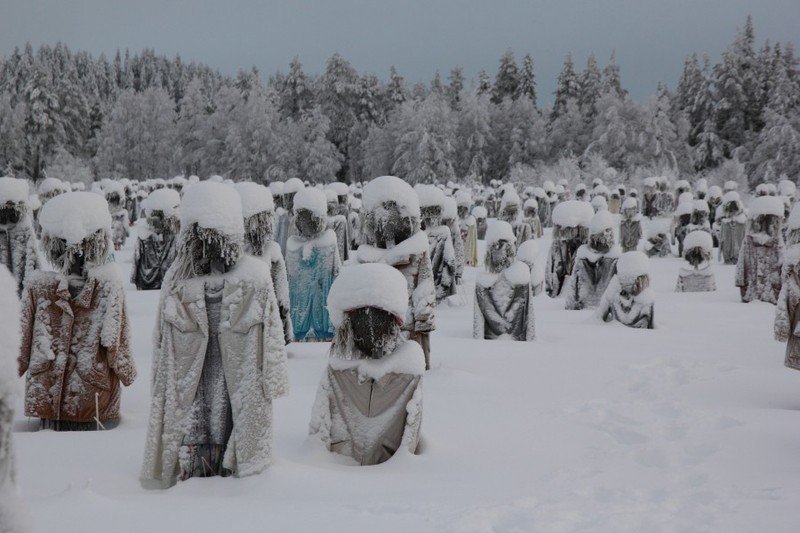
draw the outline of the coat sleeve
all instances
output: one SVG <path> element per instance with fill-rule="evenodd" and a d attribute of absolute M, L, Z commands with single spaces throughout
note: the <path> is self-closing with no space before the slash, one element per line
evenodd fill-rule
<path fill-rule="evenodd" d="M 780 292 L 775 310 L 774 331 L 775 339 L 780 342 L 787 342 L 791 333 L 792 315 L 792 306 L 789 300 L 791 292 L 789 289 L 789 284 L 785 283 L 782 287 Z"/>
<path fill-rule="evenodd" d="M 21 377 L 27 372 L 30 360 L 33 338 L 33 333 L 35 318 L 35 304 L 31 289 L 27 286 L 23 292 L 21 306 L 21 338 L 20 351 L 18 359 L 18 373 Z"/>
<path fill-rule="evenodd" d="M 107 358 L 109 366 L 125 386 L 129 386 L 136 378 L 137 372 L 130 348 L 130 328 L 124 293 L 124 289 L 120 286 L 115 286 L 108 295 L 109 302 L 101 333 L 102 344 L 107 350 Z"/>
<path fill-rule="evenodd" d="M 267 394 L 270 399 L 278 398 L 287 395 L 289 390 L 287 360 L 282 322 L 274 290 L 269 290 L 264 312 L 265 316 L 263 335 L 263 360 L 262 371 Z"/>

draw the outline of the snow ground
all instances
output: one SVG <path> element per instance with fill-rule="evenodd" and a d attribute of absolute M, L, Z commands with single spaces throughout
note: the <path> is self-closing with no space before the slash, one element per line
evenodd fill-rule
<path fill-rule="evenodd" d="M 290 345 L 290 396 L 275 402 L 276 464 L 262 475 L 243 479 L 192 479 L 166 491 L 145 491 L 138 483 L 149 405 L 151 339 L 158 292 L 128 292 L 128 304 L 134 332 L 133 342 L 140 378 L 122 394 L 123 421 L 114 431 L 77 433 L 33 432 L 38 422 L 21 417 L 21 399 L 15 433 L 19 482 L 38 532 L 241 531 L 578 531 L 797 531 L 800 488 L 800 376 L 783 367 L 783 346 L 772 339 L 773 306 L 761 303 L 741 304 L 733 283 L 734 267 L 717 266 L 717 293 L 675 294 L 673 290 L 681 260 L 669 258 L 652 260 L 651 269 L 656 298 L 656 331 L 644 331 L 593 322 L 590 311 L 564 311 L 562 299 L 536 298 L 537 342 L 476 341 L 471 338 L 472 306 L 440 307 L 432 343 L 433 369 L 426 374 L 422 450 L 418 456 L 401 455 L 377 467 L 356 467 L 339 457 L 316 450 L 306 443 L 307 426 L 318 382 L 326 363 L 327 344 Z M 126 273 L 131 259 L 131 242 L 117 257 Z M 467 293 L 472 294 L 476 269 L 467 268 Z"/>

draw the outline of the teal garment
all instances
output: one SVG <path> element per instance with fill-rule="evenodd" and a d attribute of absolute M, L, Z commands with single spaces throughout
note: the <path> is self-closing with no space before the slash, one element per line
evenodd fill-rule
<path fill-rule="evenodd" d="M 339 262 L 337 247 L 334 239 L 333 245 L 312 246 L 308 257 L 303 257 L 304 249 L 302 245 L 295 249 L 291 246 L 287 246 L 286 261 L 289 286 L 290 310 L 295 340 L 332 340 L 335 330 L 330 320 L 326 304 L 329 291 L 338 272 Z"/>

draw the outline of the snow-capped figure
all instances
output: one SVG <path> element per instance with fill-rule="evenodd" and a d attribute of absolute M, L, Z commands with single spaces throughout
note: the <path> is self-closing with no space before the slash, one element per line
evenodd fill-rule
<path fill-rule="evenodd" d="M 781 196 L 789 199 L 790 203 L 794 203 L 796 197 L 797 187 L 795 183 L 789 179 L 785 179 L 785 175 L 784 178 L 779 181 L 777 186 L 780 197 Z"/>
<path fill-rule="evenodd" d="M 721 205 L 716 216 L 716 227 L 719 244 L 719 259 L 726 264 L 737 264 L 739 252 L 747 230 L 747 217 L 737 191 L 730 191 L 724 195 Z"/>
<path fill-rule="evenodd" d="M 472 216 L 475 218 L 477 234 L 477 240 L 484 240 L 487 229 L 488 211 L 484 206 L 476 205 L 472 211 Z"/>
<path fill-rule="evenodd" d="M 657 210 L 658 188 L 656 177 L 648 177 L 643 180 L 643 216 L 653 219 L 652 218 L 658 215 Z"/>
<path fill-rule="evenodd" d="M 112 240 L 115 250 L 120 250 L 130 233 L 129 216 L 125 208 L 125 194 L 123 185 L 119 181 L 105 180 L 103 188 L 104 193 L 112 218 Z"/>
<path fill-rule="evenodd" d="M 277 303 L 285 341 L 286 345 L 293 339 L 293 331 L 290 313 L 290 307 L 289 288 L 285 262 L 279 246 L 273 239 L 273 233 L 275 222 L 275 213 L 273 197 L 267 187 L 251 182 L 241 182 L 236 184 L 236 189 L 241 198 L 244 230 L 244 252 L 264 260 L 268 266 Z"/>
<path fill-rule="evenodd" d="M 334 190 L 330 189 L 325 189 L 326 200 L 327 204 L 327 227 L 336 233 L 338 250 L 341 261 L 345 262 L 348 258 L 349 228 L 349 224 L 346 216 L 340 212 L 339 198 Z"/>
<path fill-rule="evenodd" d="M 7 177 L 0 177 L 0 264 L 5 265 L 16 280 L 17 286 L 17 293 L 20 295 L 26 281 L 39 266 L 38 246 L 31 218 L 30 209 L 28 203 L 28 185 L 24 180 Z"/>
<path fill-rule="evenodd" d="M 406 279 L 408 298 L 408 309 L 403 328 L 411 340 L 415 340 L 422 348 L 425 356 L 426 368 L 430 368 L 430 332 L 435 329 L 435 285 L 429 253 L 428 237 L 420 228 L 420 208 L 417 194 L 405 181 L 393 176 L 382 176 L 372 180 L 363 188 L 364 226 L 364 237 L 367 243 L 361 245 L 355 255 L 357 263 L 383 263 L 398 269 Z"/>
<path fill-rule="evenodd" d="M 615 214 L 619 214 L 621 209 L 622 202 L 622 198 L 618 189 L 611 190 L 610 198 L 607 203 L 607 206 L 610 213 Z"/>
<path fill-rule="evenodd" d="M 146 226 L 139 226 L 137 242 L 135 246 L 131 278 L 131 282 L 135 284 L 138 290 L 159 290 L 165 275 L 174 260 L 176 253 L 176 241 L 180 226 L 179 210 L 180 196 L 176 190 L 165 188 L 154 191 L 145 199 L 143 203 Z"/>
<path fill-rule="evenodd" d="M 708 203 L 704 200 L 694 200 L 693 203 L 691 221 L 687 228 L 689 234 L 694 231 L 704 231 L 711 234 L 711 229 L 709 217 L 709 210 Z"/>
<path fill-rule="evenodd" d="M 711 260 L 713 248 L 713 241 L 710 233 L 702 230 L 695 230 L 687 235 L 684 242 L 684 257 L 690 268 L 681 268 L 676 285 L 676 292 L 708 292 L 716 290 L 715 274 Z"/>
<path fill-rule="evenodd" d="M 350 249 L 355 250 L 363 243 L 362 231 L 363 222 L 362 211 L 362 200 L 353 196 L 348 199 L 350 208 L 348 216 L 348 230 L 350 238 Z"/>
<path fill-rule="evenodd" d="M 777 306 L 775 311 L 774 332 L 776 340 L 787 343 L 785 359 L 785 365 L 790 368 L 800 370 L 800 247 L 792 246 L 786 252 L 784 257 L 782 286 L 778 297 Z"/>
<path fill-rule="evenodd" d="M 294 198 L 297 192 L 304 188 L 303 182 L 298 178 L 291 178 L 283 184 L 282 193 L 282 206 L 284 210 L 278 217 L 275 235 L 275 240 L 279 245 L 282 253 L 286 256 L 286 244 L 289 237 L 296 234 L 296 227 L 294 223 Z"/>
<path fill-rule="evenodd" d="M 442 225 L 449 229 L 454 250 L 456 270 L 455 271 L 456 285 L 462 285 L 463 270 L 466 264 L 466 253 L 465 244 L 462 238 L 458 222 L 457 207 L 456 200 L 452 197 L 445 197 L 444 200 L 441 221 Z"/>
<path fill-rule="evenodd" d="M 541 187 L 534 187 L 534 196 L 537 201 L 539 209 L 539 217 L 543 227 L 549 228 L 553 226 L 552 217 L 552 205 L 548 200 L 547 192 Z"/>
<path fill-rule="evenodd" d="M 583 201 L 571 200 L 557 205 L 553 212 L 553 239 L 548 259 L 545 277 L 545 285 L 548 296 L 555 298 L 560 295 L 567 276 L 571 275 L 577 249 L 588 240 L 589 225 L 594 214 L 591 204 Z"/>
<path fill-rule="evenodd" d="M 496 220 L 489 226 L 486 239 L 485 271 L 479 273 L 476 280 L 473 322 L 473 337 L 477 339 L 531 341 L 535 339 L 535 323 L 530 268 L 523 262 L 516 260 L 516 238 L 510 224 L 504 221 Z"/>
<path fill-rule="evenodd" d="M 601 300 L 595 315 L 606 322 L 615 320 L 629 327 L 648 329 L 654 329 L 654 293 L 649 287 L 649 260 L 644 253 L 636 251 L 623 253 L 616 262 L 616 274 L 610 282 Z"/>
<path fill-rule="evenodd" d="M 407 317 L 406 279 L 395 269 L 385 264 L 360 264 L 344 267 L 329 293 L 328 307 L 336 327 L 336 335 L 331 346 L 328 365 L 321 380 L 312 412 L 309 431 L 311 438 L 322 443 L 329 451 L 351 457 L 360 465 L 373 465 L 385 462 L 401 449 L 414 454 L 418 446 L 422 416 L 422 376 L 425 370 L 425 361 L 422 349 L 416 342 L 405 339 L 402 329 Z"/>
<path fill-rule="evenodd" d="M 736 271 L 735 283 L 740 289 L 742 301 L 747 302 L 759 300 L 771 303 L 776 303 L 781 284 L 781 268 L 784 244 L 781 229 L 781 222 L 784 210 L 782 201 L 778 197 L 768 196 L 755 198 L 750 207 L 750 218 L 747 232 L 740 248 Z"/>
<path fill-rule="evenodd" d="M 620 249 L 614 242 L 613 216 L 607 211 L 600 211 L 593 216 L 589 228 L 589 236 L 588 243 L 580 246 L 575 255 L 572 273 L 567 279 L 564 291 L 566 297 L 565 308 L 569 310 L 592 309 L 597 306 L 614 273 L 616 262 L 620 255 Z"/>
<path fill-rule="evenodd" d="M 524 202 L 523 217 L 516 231 L 518 247 L 528 240 L 541 238 L 543 232 L 541 223 L 538 212 L 538 203 L 535 198 L 530 198 Z"/>
<path fill-rule="evenodd" d="M 286 249 L 286 264 L 289 286 L 291 318 L 295 341 L 328 341 L 334 337 L 334 328 L 330 320 L 325 303 L 331 286 L 339 271 L 341 264 L 335 231 L 327 228 L 327 204 L 324 192 L 316 188 L 304 188 L 293 197 L 294 221 L 297 234 L 288 238 Z"/>
<path fill-rule="evenodd" d="M 123 206 L 127 212 L 129 225 L 134 224 L 138 218 L 137 196 L 134 183 L 130 179 L 124 178 L 120 182 L 124 188 L 124 199 Z"/>
<path fill-rule="evenodd" d="M 709 187 L 708 192 L 705 198 L 709 206 L 709 218 L 712 228 L 716 221 L 717 211 L 718 207 L 723 204 L 723 196 L 722 189 L 718 186 L 716 185 Z"/>
<path fill-rule="evenodd" d="M 673 205 L 675 209 L 681 202 L 681 196 L 686 193 L 691 193 L 691 187 L 688 181 L 683 179 L 676 182 L 674 188 L 674 200 Z"/>
<path fill-rule="evenodd" d="M 529 269 L 531 281 L 530 282 L 533 296 L 540 294 L 544 288 L 544 269 L 540 267 L 539 260 L 540 249 L 538 240 L 531 239 L 518 246 L 516 259 L 526 264 Z"/>
<path fill-rule="evenodd" d="M 414 188 L 419 198 L 421 214 L 421 226 L 428 236 L 429 244 L 429 256 L 431 260 L 437 303 L 456 293 L 456 259 L 449 228 L 441 224 L 441 218 L 444 205 L 444 193 L 438 188 L 432 185 L 419 185 Z"/>
<path fill-rule="evenodd" d="M 605 196 L 597 195 L 592 198 L 591 203 L 594 213 L 597 213 L 603 211 L 608 211 L 608 204 Z"/>
<path fill-rule="evenodd" d="M 71 188 L 69 187 L 59 179 L 54 177 L 47 177 L 39 184 L 38 191 L 38 195 L 43 205 L 47 203 L 50 199 L 70 191 Z"/>
<path fill-rule="evenodd" d="M 186 189 L 181 206 L 181 228 L 177 257 L 162 287 L 154 343 L 151 408 L 140 482 L 147 488 L 166 488 L 183 479 L 216 475 L 246 476 L 261 472 L 272 463 L 272 400 L 287 393 L 288 386 L 286 360 L 281 322 L 270 276 L 261 260 L 243 254 L 244 227 L 240 197 L 232 187 L 207 180 Z"/>
<path fill-rule="evenodd" d="M 503 194 L 500 207 L 497 218 L 510 224 L 515 231 L 519 226 L 519 222 L 522 205 L 521 199 L 513 187 L 507 187 Z"/>
<path fill-rule="evenodd" d="M 663 176 L 658 178 L 658 190 L 656 200 L 656 216 L 666 215 L 674 209 L 674 198 L 668 189 L 669 183 L 667 179 Z"/>
<path fill-rule="evenodd" d="M 464 252 L 466 264 L 470 266 L 477 266 L 478 262 L 478 252 L 477 248 L 478 234 L 476 218 L 469 213 L 473 209 L 471 193 L 463 189 L 456 192 L 455 198 L 457 203 L 458 229 L 462 240 L 464 244 Z"/>
<path fill-rule="evenodd" d="M 672 238 L 673 243 L 677 242 L 678 248 L 678 255 L 683 256 L 683 242 L 686 236 L 691 230 L 690 226 L 691 224 L 694 207 L 694 201 L 685 201 L 679 204 L 675 212 L 675 221 L 673 229 Z"/>
<path fill-rule="evenodd" d="M 26 375 L 25 416 L 41 418 L 43 427 L 57 430 L 94 429 L 102 425 L 108 426 L 119 418 L 120 384 L 129 385 L 137 375 L 129 344 L 129 330 L 123 281 L 116 265 L 109 262 L 113 248 L 111 241 L 111 219 L 106 201 L 99 195 L 87 192 L 70 192 L 51 199 L 41 210 L 42 248 L 50 262 L 59 272 L 36 272 L 27 280 L 22 296 L 22 343 L 19 359 L 19 376 Z"/>
<path fill-rule="evenodd" d="M 620 244 L 622 252 L 635 251 L 643 234 L 641 216 L 638 212 L 638 203 L 635 197 L 627 197 L 622 204 L 620 224 L 619 232 L 620 236 Z"/>
<path fill-rule="evenodd" d="M 644 244 L 644 250 L 648 257 L 666 257 L 672 253 L 670 241 L 671 225 L 670 219 L 658 219 L 653 221 L 648 225 L 647 238 Z"/>
<path fill-rule="evenodd" d="M 708 192 L 708 183 L 706 178 L 700 178 L 695 182 L 694 191 L 695 197 L 702 200 L 705 200 Z"/>

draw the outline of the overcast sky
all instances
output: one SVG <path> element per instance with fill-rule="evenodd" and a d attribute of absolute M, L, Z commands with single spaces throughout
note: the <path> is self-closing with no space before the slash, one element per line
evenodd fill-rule
<path fill-rule="evenodd" d="M 292 57 L 298 54 L 307 72 L 318 73 L 324 68 L 325 59 L 338 50 L 361 72 L 374 72 L 384 79 L 393 63 L 409 82 L 429 81 L 438 68 L 444 79 L 452 66 L 460 64 L 471 79 L 483 67 L 493 78 L 499 58 L 508 47 L 513 48 L 519 60 L 527 51 L 533 55 L 541 100 L 550 101 L 556 77 L 566 54 L 570 52 L 581 69 L 592 50 L 603 65 L 614 49 L 622 71 L 623 84 L 639 101 L 648 97 L 660 80 L 674 88 L 686 55 L 694 51 L 708 52 L 715 61 L 750 12 L 753 17 L 759 46 L 764 39 L 797 42 L 800 35 L 800 0 L 494 0 L 481 2 L 470 0 L 304 0 L 286 1 L 228 0 L 213 2 L 182 0 L 134 0 L 127 2 L 112 0 L 0 0 L 0 54 L 6 55 L 29 40 L 33 44 L 64 42 L 73 48 L 112 56 L 116 48 L 136 50 L 149 46 L 169 56 L 179 53 L 184 60 L 203 61 L 229 75 L 255 64 L 265 77 L 278 69 L 285 70 Z"/>

